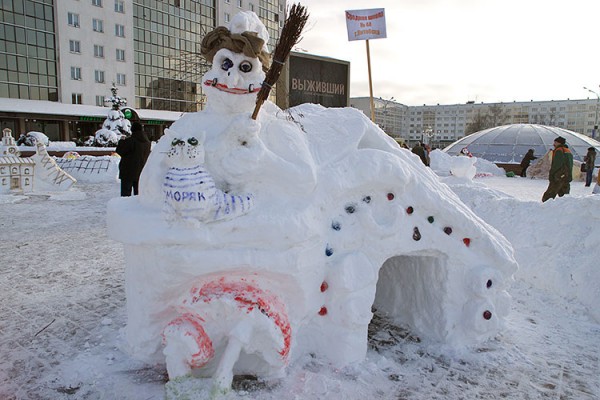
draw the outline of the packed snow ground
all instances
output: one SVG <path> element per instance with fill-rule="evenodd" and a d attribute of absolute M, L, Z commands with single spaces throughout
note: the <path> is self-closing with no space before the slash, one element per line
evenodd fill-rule
<path fill-rule="evenodd" d="M 320 363 L 318 357 L 291 364 L 286 379 L 272 382 L 255 382 L 249 377 L 237 379 L 226 399 L 459 399 L 600 399 L 600 317 L 596 308 L 600 294 L 600 272 L 597 254 L 600 244 L 600 196 L 594 196 L 579 182 L 573 182 L 572 195 L 542 204 L 540 198 L 548 182 L 521 178 L 488 177 L 465 182 L 449 177 L 443 178 L 472 210 L 506 236 L 513 245 L 520 268 L 510 292 L 514 299 L 508 329 L 489 342 L 468 350 L 458 350 L 423 341 L 377 314 L 371 327 L 369 355 L 363 363 L 338 371 Z M 107 200 L 119 194 L 119 182 L 79 184 L 67 193 L 20 196 L 0 196 L 0 356 L 0 399 L 163 399 L 165 394 L 166 371 L 163 367 L 138 364 L 123 351 L 122 329 L 125 324 L 124 259 L 121 245 L 107 238 L 105 221 Z M 209 397 L 210 381 L 199 380 L 167 384 L 170 393 L 195 394 L 197 399 Z"/>

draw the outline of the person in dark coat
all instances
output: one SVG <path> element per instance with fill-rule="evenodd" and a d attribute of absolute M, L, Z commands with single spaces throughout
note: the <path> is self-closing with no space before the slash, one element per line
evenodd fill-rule
<path fill-rule="evenodd" d="M 119 177 L 121 181 L 121 197 L 131 196 L 132 190 L 134 195 L 138 195 L 139 191 L 139 178 L 142 170 L 150 153 L 151 147 L 151 143 L 139 122 L 133 122 L 131 129 L 131 136 L 120 140 L 116 148 L 116 153 L 120 155 L 121 159 L 119 165 Z"/>
<path fill-rule="evenodd" d="M 526 171 L 527 169 L 530 165 L 531 161 L 536 159 L 538 158 L 534 156 L 534 150 L 530 148 L 523 158 L 520 164 L 521 168 L 521 172 L 520 176 L 522 177 L 526 177 Z"/>
<path fill-rule="evenodd" d="M 412 152 L 413 153 L 419 156 L 422 162 L 427 166 L 429 165 L 427 153 L 427 151 L 423 144 L 420 141 L 419 143 L 413 147 Z"/>
<path fill-rule="evenodd" d="M 596 151 L 594 147 L 589 147 L 586 155 L 584 159 L 586 166 L 586 177 L 585 186 L 588 187 L 591 185 L 592 180 L 593 176 L 593 172 L 595 165 L 596 155 Z"/>
<path fill-rule="evenodd" d="M 549 185 L 542 198 L 542 202 L 544 202 L 551 198 L 555 198 L 558 194 L 559 198 L 570 192 L 570 183 L 572 180 L 573 156 L 570 150 L 566 144 L 565 138 L 559 136 L 553 141 L 554 149 L 552 152 L 552 161 L 549 173 Z"/>

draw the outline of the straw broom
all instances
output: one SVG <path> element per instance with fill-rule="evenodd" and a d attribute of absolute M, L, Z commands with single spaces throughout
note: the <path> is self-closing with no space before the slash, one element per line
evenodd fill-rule
<path fill-rule="evenodd" d="M 284 64 L 287 59 L 292 48 L 299 40 L 302 31 L 308 19 L 309 15 L 305 7 L 295 3 L 290 9 L 287 19 L 285 21 L 280 38 L 273 54 L 273 60 L 260 90 L 257 95 L 256 105 L 251 118 L 255 121 L 262 105 L 268 97 L 270 91 L 273 85 L 277 82 Z"/>

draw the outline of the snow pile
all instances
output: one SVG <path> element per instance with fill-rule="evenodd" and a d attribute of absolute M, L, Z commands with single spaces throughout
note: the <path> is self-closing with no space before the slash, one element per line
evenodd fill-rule
<path fill-rule="evenodd" d="M 517 274 L 517 278 L 528 282 L 541 289 L 560 294 L 570 299 L 575 299 L 585 305 L 589 313 L 600 323 L 600 311 L 596 305 L 600 296 L 600 273 L 594 253 L 600 246 L 600 216 L 596 211 L 600 205 L 600 196 L 590 195 L 579 198 L 567 196 L 543 203 L 536 201 L 522 202 L 501 192 L 494 192 L 481 185 L 452 185 L 453 189 L 474 212 L 498 229 L 512 244 L 515 249 L 517 261 L 521 266 Z"/>
<path fill-rule="evenodd" d="M 171 380 L 195 376 L 213 376 L 216 391 L 229 388 L 234 374 L 255 374 L 263 378 L 282 376 L 288 364 L 311 354 L 340 368 L 364 360 L 367 350 L 367 332 L 373 305 L 382 313 L 408 325 L 424 339 L 450 344 L 459 348 L 490 338 L 503 329 L 511 305 L 507 290 L 516 267 L 510 244 L 495 230 L 471 212 L 441 180 L 415 156 L 403 150 L 361 112 L 351 108 L 333 109 L 307 104 L 285 113 L 269 101 L 263 106 L 256 121 L 249 118 L 264 74 L 260 60 L 226 48 L 214 49 L 213 68 L 202 77 L 208 101 L 206 111 L 187 114 L 173 124 L 153 149 L 141 176 L 139 197 L 113 199 L 109 204 L 108 225 L 110 237 L 125 244 L 128 321 L 126 334 L 132 355 L 148 363 L 166 362 Z M 471 180 L 474 174 L 473 159 L 464 158 L 470 163 L 465 169 L 455 161 L 452 171 Z"/>
<path fill-rule="evenodd" d="M 481 158 L 464 156 L 452 156 L 440 150 L 437 149 L 430 152 L 430 166 L 439 176 L 444 177 L 452 175 L 470 180 L 474 177 L 493 176 L 505 176 L 505 171 L 497 166 L 493 163 Z"/>
<path fill-rule="evenodd" d="M 48 137 L 43 132 L 32 131 L 25 134 L 20 135 L 17 141 L 18 146 L 24 145 L 22 146 L 34 146 L 38 143 L 42 143 L 46 146 L 49 146 L 50 142 Z"/>

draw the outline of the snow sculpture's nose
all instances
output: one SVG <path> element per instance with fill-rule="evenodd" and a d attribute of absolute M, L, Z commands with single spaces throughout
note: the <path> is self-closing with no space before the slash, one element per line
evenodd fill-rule
<path fill-rule="evenodd" d="M 241 87 L 242 78 L 240 75 L 239 71 L 235 68 L 231 68 L 226 74 L 225 84 L 230 88 L 234 88 Z"/>

